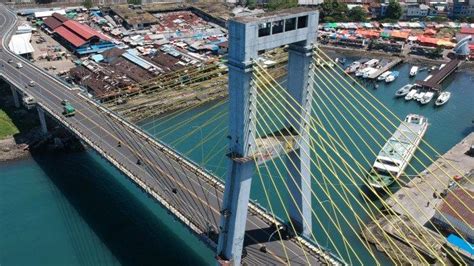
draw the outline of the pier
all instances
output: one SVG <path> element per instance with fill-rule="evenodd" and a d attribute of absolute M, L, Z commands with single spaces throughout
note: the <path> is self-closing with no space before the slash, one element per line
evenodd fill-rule
<path fill-rule="evenodd" d="M 383 73 L 389 70 L 403 61 L 401 60 L 403 59 L 397 58 L 390 61 L 390 62 L 383 66 L 374 73 L 367 78 L 371 79 L 375 79 Z"/>
<path fill-rule="evenodd" d="M 414 178 L 386 200 L 387 207 L 393 212 L 393 216 L 379 217 L 377 222 L 381 224 L 384 231 L 393 237 L 393 241 L 399 244 L 399 248 L 406 253 L 408 257 L 417 258 L 409 247 L 411 244 L 422 254 L 431 259 L 438 257 L 432 251 L 442 253 L 444 248 L 438 243 L 448 244 L 444 236 L 427 227 L 434 217 L 438 207 L 443 203 L 443 195 L 446 195 L 448 191 L 461 186 L 468 190 L 472 190 L 473 186 L 471 182 L 474 178 L 474 157 L 466 155 L 474 141 L 474 132 L 472 132 L 446 153 L 440 157 L 424 170 L 421 175 Z M 404 234 L 410 235 L 407 225 L 416 230 L 421 238 L 431 243 L 431 250 L 427 250 L 420 245 L 419 239 L 407 238 L 410 243 L 394 229 L 397 225 Z M 374 222 L 371 222 L 368 227 L 362 231 L 362 235 L 369 241 L 375 243 L 373 237 L 369 235 L 369 231 L 376 236 L 383 233 L 376 227 Z M 415 221 L 405 220 L 406 225 L 402 225 L 395 217 L 414 217 Z M 387 250 L 391 250 L 390 243 L 387 241 L 382 243 Z M 463 173 L 463 177 L 455 182 L 455 177 L 459 175 L 458 170 Z M 437 239 L 437 241 L 428 241 L 431 239 Z M 390 220 L 393 225 L 388 225 Z M 392 252 L 398 252 L 394 248 Z"/>
<path fill-rule="evenodd" d="M 448 76 L 455 72 L 455 71 L 462 63 L 462 61 L 458 59 L 453 59 L 440 69 L 433 72 L 429 78 L 425 81 L 416 81 L 416 85 L 417 84 L 423 88 L 431 90 L 439 91 L 442 89 L 441 84 Z"/>

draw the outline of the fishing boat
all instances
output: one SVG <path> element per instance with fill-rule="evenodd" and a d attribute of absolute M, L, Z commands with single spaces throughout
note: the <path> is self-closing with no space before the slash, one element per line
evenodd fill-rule
<path fill-rule="evenodd" d="M 390 75 L 386 77 L 385 82 L 388 83 L 392 82 L 398 77 L 399 73 L 398 71 L 393 71 Z"/>
<path fill-rule="evenodd" d="M 407 84 L 405 85 L 401 88 L 396 91 L 395 96 L 399 97 L 407 95 L 413 87 L 415 85 L 411 84 Z"/>
<path fill-rule="evenodd" d="M 368 182 L 371 187 L 378 189 L 389 186 L 403 174 L 418 146 L 428 127 L 428 122 L 426 118 L 420 115 L 414 114 L 409 114 L 386 143 L 377 156 L 371 170 L 368 175 Z"/>
<path fill-rule="evenodd" d="M 421 100 L 424 96 L 426 93 L 427 92 L 419 92 L 419 93 L 415 95 L 414 99 L 417 101 L 421 101 Z"/>
<path fill-rule="evenodd" d="M 378 81 L 382 81 L 386 79 L 392 72 L 391 71 L 387 71 L 383 73 L 377 78 Z"/>
<path fill-rule="evenodd" d="M 405 96 L 405 100 L 412 100 L 417 93 L 419 91 L 416 89 L 412 89 L 414 90 L 410 90 L 410 92 Z"/>
<path fill-rule="evenodd" d="M 421 104 L 425 104 L 429 103 L 432 99 L 434 95 L 434 92 L 426 92 L 422 98 L 421 98 L 420 102 Z"/>
<path fill-rule="evenodd" d="M 418 66 L 412 66 L 410 70 L 410 77 L 415 77 L 417 75 L 419 68 Z"/>
<path fill-rule="evenodd" d="M 345 72 L 349 74 L 353 73 L 357 71 L 361 65 L 362 64 L 358 61 L 356 61 L 352 62 L 346 69 Z"/>
<path fill-rule="evenodd" d="M 435 102 L 435 105 L 438 106 L 444 105 L 450 98 L 451 96 L 451 92 L 442 92 L 439 96 Z"/>

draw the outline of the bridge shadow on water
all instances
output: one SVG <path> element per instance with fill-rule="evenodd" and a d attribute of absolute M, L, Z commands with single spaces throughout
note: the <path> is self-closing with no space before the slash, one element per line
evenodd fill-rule
<path fill-rule="evenodd" d="M 118 261 L 121 265 L 205 265 L 206 263 L 193 249 L 181 240 L 171 231 L 171 227 L 182 226 L 175 222 L 171 225 L 166 224 L 139 199 L 141 191 L 132 184 L 123 184 L 118 181 L 119 178 L 126 178 L 111 170 L 96 157 L 87 152 L 68 153 L 64 152 L 38 152 L 32 154 L 33 158 L 48 176 L 59 191 L 66 198 L 67 202 L 58 203 L 63 212 L 68 209 L 70 203 L 88 226 L 81 225 L 76 217 L 65 214 L 66 226 L 77 257 L 81 264 L 98 265 L 104 265 L 105 260 L 111 261 L 110 255 L 98 250 L 97 243 L 91 242 L 91 235 L 96 235 Z M 88 227 L 92 230 L 93 234 L 87 230 L 83 227 Z M 154 207 L 161 208 L 154 204 L 150 204 Z M 166 215 L 166 211 L 161 211 Z M 47 238 L 47 232 L 44 233 Z"/>

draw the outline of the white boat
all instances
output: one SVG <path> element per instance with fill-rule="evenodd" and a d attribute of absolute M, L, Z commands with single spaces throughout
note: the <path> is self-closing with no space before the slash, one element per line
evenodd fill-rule
<path fill-rule="evenodd" d="M 350 67 L 347 67 L 345 72 L 349 74 L 353 73 L 357 71 L 361 65 L 362 64 L 358 61 L 356 61 L 352 62 L 349 66 Z"/>
<path fill-rule="evenodd" d="M 386 79 L 392 72 L 391 71 L 387 71 L 383 73 L 377 78 L 377 80 L 382 81 Z"/>
<path fill-rule="evenodd" d="M 410 90 L 410 92 L 405 96 L 405 100 L 412 100 L 417 93 L 419 91 L 416 89 L 412 89 L 414 90 Z"/>
<path fill-rule="evenodd" d="M 364 68 L 357 70 L 355 75 L 358 77 L 360 77 L 364 75 L 369 69 L 370 68 Z"/>
<path fill-rule="evenodd" d="M 418 66 L 412 66 L 410 70 L 410 77 L 413 77 L 417 75 L 419 68 Z"/>
<path fill-rule="evenodd" d="M 393 71 L 390 75 L 386 77 L 385 82 L 388 83 L 392 82 L 398 77 L 399 73 L 398 71 Z"/>
<path fill-rule="evenodd" d="M 434 92 L 426 92 L 420 101 L 421 104 L 425 104 L 429 103 L 432 99 L 434 95 Z"/>
<path fill-rule="evenodd" d="M 417 101 L 421 101 L 421 100 L 424 96 L 426 93 L 427 92 L 419 92 L 419 93 L 415 95 L 414 99 Z"/>
<path fill-rule="evenodd" d="M 451 92 L 442 92 L 439 96 L 435 102 L 435 105 L 438 106 L 444 105 L 450 98 L 451 96 Z"/>
<path fill-rule="evenodd" d="M 406 84 L 406 85 L 396 91 L 395 96 L 399 97 L 407 95 L 413 87 L 415 85 L 411 84 Z"/>
<path fill-rule="evenodd" d="M 428 127 L 428 122 L 426 118 L 420 115 L 414 114 L 409 114 L 386 143 L 377 156 L 368 177 L 368 181 L 369 185 L 377 189 L 389 186 L 403 174 L 418 146 Z"/>
<path fill-rule="evenodd" d="M 364 66 L 369 67 L 375 67 L 378 63 L 379 65 L 379 60 L 377 59 L 372 59 L 364 63 Z"/>
<path fill-rule="evenodd" d="M 363 78 L 368 78 L 372 76 L 372 75 L 378 71 L 376 68 L 369 67 L 367 71 L 363 74 Z"/>

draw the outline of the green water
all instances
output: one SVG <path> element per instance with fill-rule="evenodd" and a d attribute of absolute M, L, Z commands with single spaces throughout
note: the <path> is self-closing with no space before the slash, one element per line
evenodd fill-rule
<path fill-rule="evenodd" d="M 79 153 L 36 155 L 29 159 L 0 165 L 0 265 L 108 265 L 125 264 L 132 265 L 164 264 L 192 265 L 213 264 L 213 252 L 209 250 L 151 199 L 144 194 L 116 170 L 92 151 Z M 471 122 L 474 118 L 474 75 L 462 72 L 456 74 L 443 84 L 453 93 L 449 102 L 441 108 L 433 108 L 433 102 L 424 107 L 413 101 L 407 102 L 393 97 L 395 90 L 408 82 L 409 65 L 403 65 L 398 68 L 401 76 L 391 85 L 382 84 L 375 90 L 372 85 L 363 93 L 371 93 L 400 118 L 410 113 L 418 113 L 428 117 L 430 125 L 424 139 L 442 154 L 473 130 Z M 179 142 L 174 148 L 184 153 L 193 148 L 187 155 L 198 163 L 205 163 L 206 167 L 220 177 L 225 177 L 226 115 L 217 117 L 229 107 L 225 103 L 164 137 L 171 127 L 175 127 L 181 121 L 215 105 L 210 104 L 182 114 L 171 119 L 157 119 L 143 122 L 143 128 L 168 143 Z M 346 261 L 359 264 L 354 255 L 344 247 L 342 239 L 326 214 L 322 210 L 323 205 L 328 209 L 332 218 L 338 217 L 345 236 L 364 263 L 371 264 L 371 259 L 347 223 L 342 220 L 342 216 L 331 209 L 328 198 L 315 181 L 312 187 L 318 197 L 313 199 L 313 206 L 322 223 L 314 222 L 315 235 L 318 242 L 334 251 L 339 250 Z M 339 181 L 328 175 L 335 187 L 329 190 L 332 200 L 342 211 L 356 230 L 358 226 L 342 197 L 336 196 L 335 190 L 346 184 L 357 199 L 348 198 L 353 208 L 366 218 L 357 202 L 366 207 L 358 189 L 364 190 L 361 180 L 356 187 L 348 180 Z M 264 186 L 257 177 L 253 180 L 252 195 L 263 207 L 270 208 L 265 198 L 263 185 L 272 197 L 272 207 L 279 216 L 285 217 L 284 205 L 278 199 L 275 187 L 269 181 L 270 175 L 263 173 Z M 374 141 L 364 133 L 361 125 L 355 125 L 351 134 L 357 131 L 372 145 L 383 143 L 389 132 L 383 132 L 381 136 L 374 135 Z M 354 151 L 356 158 L 360 160 L 365 156 L 370 157 L 371 151 L 366 147 L 361 149 L 361 155 Z M 321 231 L 323 226 L 333 233 L 335 247 Z M 201 148 L 198 144 L 202 137 L 213 135 L 212 141 L 205 141 Z M 319 94 L 317 101 L 322 108 L 322 101 L 329 105 L 329 101 Z M 351 150 L 355 149 L 347 137 L 340 136 Z M 342 110 L 342 114 L 355 124 L 355 120 L 350 117 L 350 112 Z M 414 168 L 418 170 L 422 169 L 421 163 L 412 161 Z M 434 155 L 423 143 L 420 148 L 427 151 L 428 156 Z M 428 159 L 418 152 L 422 163 L 427 163 Z M 420 72 L 416 79 L 422 79 L 428 73 Z M 281 180 L 275 180 L 277 187 L 283 190 Z M 336 124 L 334 130 L 328 129 L 332 134 L 336 131 L 342 134 Z M 210 123 L 201 130 L 195 127 Z M 280 166 L 270 166 L 272 172 Z M 328 125 L 327 121 L 321 117 L 321 121 Z M 323 168 L 321 172 L 327 173 L 328 169 Z M 288 196 L 281 192 L 284 199 Z"/>

